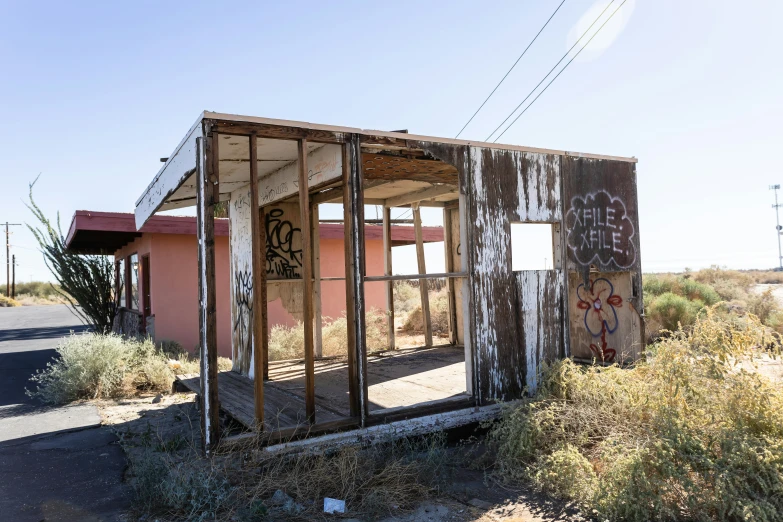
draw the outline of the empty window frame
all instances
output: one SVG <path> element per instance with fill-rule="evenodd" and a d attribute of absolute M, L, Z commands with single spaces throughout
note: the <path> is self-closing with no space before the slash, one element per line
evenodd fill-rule
<path fill-rule="evenodd" d="M 510 223 L 512 271 L 539 270 L 550 270 L 559 267 L 559 262 L 557 258 L 555 245 L 559 238 L 559 225 L 548 223 Z"/>

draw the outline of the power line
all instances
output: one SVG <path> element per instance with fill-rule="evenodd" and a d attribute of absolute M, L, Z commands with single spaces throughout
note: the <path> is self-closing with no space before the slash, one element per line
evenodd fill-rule
<path fill-rule="evenodd" d="M 546 22 L 507 72 L 467 122 L 455 137 L 457 139 L 494 94 L 499 87 L 516 66 L 521 59 L 543 31 L 565 2 L 565 0 L 562 1 Z"/>
<path fill-rule="evenodd" d="M 624 0 L 618 7 L 603 23 L 585 44 L 558 73 L 531 102 L 506 128 L 494 141 L 495 142 L 513 126 L 516 122 L 535 102 L 574 60 L 589 44 L 592 40 L 612 18 L 626 2 L 628 0 Z"/>
<path fill-rule="evenodd" d="M 490 139 L 527 100 L 538 88 L 546 79 L 568 55 L 576 46 L 615 1 L 616 0 L 611 0 L 610 2 L 581 36 L 563 56 L 521 102 L 515 108 L 485 140 L 487 143 Z"/>

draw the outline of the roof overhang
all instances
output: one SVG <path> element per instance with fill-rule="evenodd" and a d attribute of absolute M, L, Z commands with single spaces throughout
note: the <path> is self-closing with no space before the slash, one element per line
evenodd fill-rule
<path fill-rule="evenodd" d="M 197 226 L 195 216 L 154 216 L 144 225 L 140 231 L 136 230 L 134 214 L 128 213 L 99 212 L 79 210 L 74 213 L 65 242 L 67 251 L 76 254 L 100 254 L 111 255 L 121 248 L 144 234 L 168 234 L 195 235 Z M 392 225 L 391 229 L 392 233 L 392 246 L 416 244 L 413 226 Z M 322 239 L 344 239 L 344 226 L 340 223 L 320 223 L 318 236 Z M 444 240 L 443 228 L 435 226 L 423 226 L 422 231 L 423 243 L 439 242 Z M 365 240 L 382 240 L 383 234 L 381 226 L 365 225 Z M 215 221 L 215 236 L 227 236 L 229 232 L 228 219 L 218 217 Z"/>
<path fill-rule="evenodd" d="M 163 234 L 185 234 L 194 235 L 196 231 L 196 217 L 184 216 L 153 216 L 140 230 L 136 229 L 134 214 L 128 213 L 100 212 L 79 210 L 74 213 L 65 242 L 66 249 L 71 253 L 82 254 L 103 254 L 110 255 L 127 244 L 146 233 Z M 228 219 L 215 219 L 215 236 L 228 236 Z"/>
<path fill-rule="evenodd" d="M 431 158 L 410 156 L 411 144 L 420 144 L 480 147 L 490 149 L 520 151 L 635 162 L 635 158 L 609 156 L 426 136 L 403 133 L 316 124 L 294 121 L 225 114 L 203 111 L 136 203 L 135 222 L 139 229 L 158 211 L 196 205 L 196 184 L 193 176 L 196 171 L 197 139 L 209 133 L 218 133 L 221 138 L 218 142 L 218 201 L 229 200 L 231 192 L 249 184 L 249 141 L 245 138 L 254 132 L 258 137 L 258 176 L 260 181 L 267 181 L 266 188 L 280 186 L 279 182 L 296 171 L 297 153 L 296 139 L 308 139 L 308 155 L 315 155 L 309 165 L 315 164 L 319 153 L 325 170 L 316 182 L 335 180 L 341 171 L 341 155 L 335 152 L 348 136 L 355 134 L 361 136 L 362 158 L 364 165 L 374 162 L 380 170 L 385 168 L 390 172 L 417 172 L 419 177 L 411 183 L 437 183 L 442 177 L 454 174 L 441 167 Z M 454 194 L 436 194 L 431 201 L 448 201 Z M 398 157 L 379 155 L 382 153 L 397 153 Z M 275 193 L 273 199 L 278 200 L 286 196 Z M 370 194 L 365 193 L 366 198 L 373 199 Z M 262 205 L 267 204 L 262 196 Z"/>

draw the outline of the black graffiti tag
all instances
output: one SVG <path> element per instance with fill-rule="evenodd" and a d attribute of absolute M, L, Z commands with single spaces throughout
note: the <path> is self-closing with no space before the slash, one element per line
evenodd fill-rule
<path fill-rule="evenodd" d="M 301 229 L 293 227 L 291 222 L 280 218 L 283 214 L 283 209 L 273 209 L 267 214 L 266 225 L 267 244 L 266 249 L 266 266 L 267 274 L 274 275 L 289 279 L 301 277 L 302 257 L 302 249 L 293 247 L 295 242 L 301 245 Z"/>
<path fill-rule="evenodd" d="M 249 271 L 240 271 L 235 271 L 234 290 L 234 297 L 236 308 L 236 320 L 234 324 L 234 331 L 238 333 L 239 339 L 238 344 L 246 350 L 246 353 L 250 353 L 251 336 L 249 335 L 252 317 L 253 302 L 252 295 L 253 288 L 252 275 Z"/>
<path fill-rule="evenodd" d="M 627 268 L 633 265 L 636 260 L 636 252 L 632 239 L 635 232 L 633 224 L 627 214 L 625 205 L 622 200 L 602 190 L 592 194 L 572 197 L 571 206 L 566 215 L 567 244 L 574 260 L 583 267 L 596 262 L 603 266 L 608 266 L 613 263 L 619 268 Z"/>

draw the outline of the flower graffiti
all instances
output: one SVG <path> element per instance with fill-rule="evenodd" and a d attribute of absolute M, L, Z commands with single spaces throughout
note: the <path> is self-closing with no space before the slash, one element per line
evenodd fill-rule
<path fill-rule="evenodd" d="M 616 350 L 608 347 L 606 336 L 615 332 L 618 326 L 618 317 L 616 309 L 622 307 L 623 301 L 622 297 L 613 293 L 614 289 L 612 284 L 607 278 L 598 278 L 588 284 L 580 284 L 577 289 L 578 308 L 585 311 L 584 318 L 585 329 L 595 338 L 600 338 L 600 344 L 592 343 L 589 348 L 595 356 L 603 361 L 609 362 L 613 361 L 616 355 Z"/>

